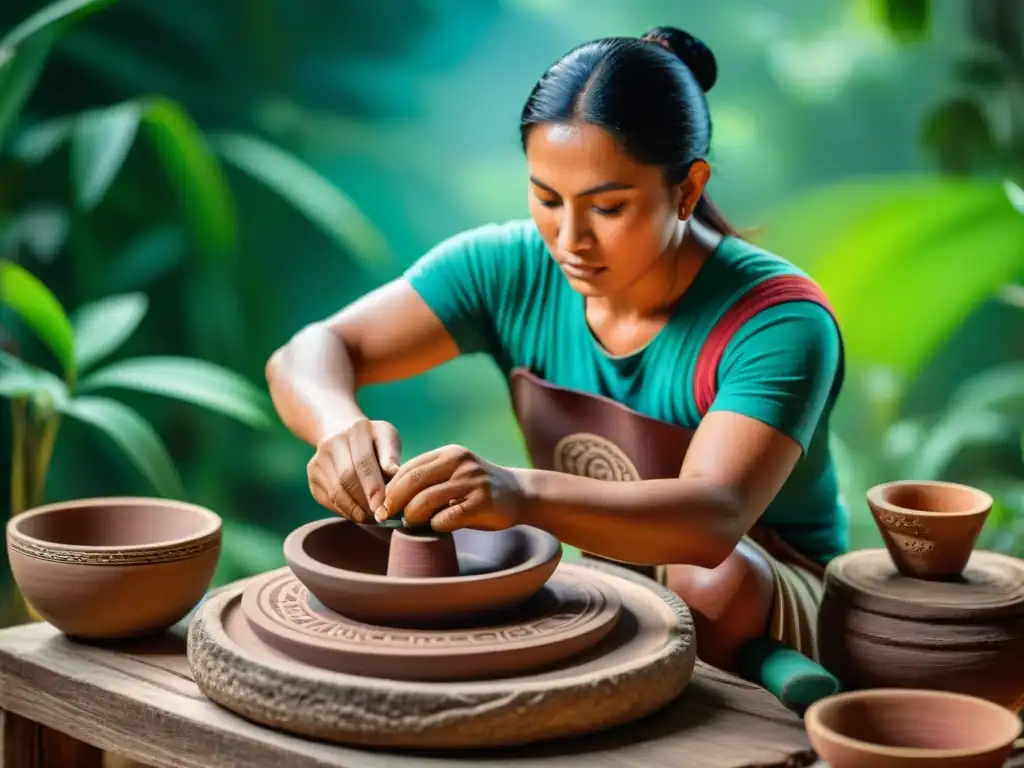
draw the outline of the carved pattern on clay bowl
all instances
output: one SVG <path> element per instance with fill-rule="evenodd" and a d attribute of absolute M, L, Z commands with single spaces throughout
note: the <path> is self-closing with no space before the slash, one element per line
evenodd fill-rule
<path fill-rule="evenodd" d="M 625 452 L 612 442 L 600 436 L 588 433 L 574 433 L 559 440 L 554 449 L 553 465 L 556 471 L 595 479 L 617 481 L 636 481 L 640 479 L 639 472 Z"/>
<path fill-rule="evenodd" d="M 959 576 L 965 567 L 992 506 L 992 496 L 982 491 L 965 485 L 941 481 L 895 481 L 874 486 L 867 493 L 867 502 L 890 556 L 900 573 L 908 577 L 925 580 L 946 579 Z"/>
<path fill-rule="evenodd" d="M 613 628 L 622 607 L 617 592 L 566 574 L 556 574 L 528 603 L 485 624 L 447 629 L 405 629 L 374 626 L 339 615 L 319 603 L 289 571 L 282 571 L 276 576 L 249 584 L 242 596 L 242 610 L 252 629 L 269 645 L 291 657 L 329 670 L 385 679 L 444 680 L 484 679 L 549 666 L 596 644 Z"/>
<path fill-rule="evenodd" d="M 561 561 L 561 543 L 545 531 L 522 525 L 505 530 L 491 532 L 462 529 L 453 533 L 460 574 L 452 577 L 416 578 L 387 576 L 390 543 L 365 532 L 361 527 L 336 516 L 301 526 L 284 540 L 284 557 L 292 572 L 319 601 L 339 614 L 375 625 L 396 626 L 435 625 L 439 620 L 450 621 L 506 608 L 526 601 L 542 587 Z"/>
<path fill-rule="evenodd" d="M 588 561 L 559 565 L 556 575 L 564 574 L 619 594 L 622 614 L 609 633 L 595 646 L 548 669 L 491 680 L 436 682 L 382 680 L 328 670 L 298 661 L 270 648 L 253 633 L 241 610 L 242 585 L 229 586 L 205 601 L 190 624 L 186 654 L 195 681 L 204 695 L 225 708 L 256 723 L 314 739 L 374 747 L 428 749 L 493 748 L 582 735 L 638 720 L 674 701 L 690 682 L 694 668 L 696 648 L 691 614 L 679 597 L 653 581 L 611 564 Z M 274 572 L 257 578 L 275 578 Z"/>

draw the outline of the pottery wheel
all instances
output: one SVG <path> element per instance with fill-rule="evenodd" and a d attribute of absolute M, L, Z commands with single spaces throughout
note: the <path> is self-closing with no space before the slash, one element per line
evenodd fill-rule
<path fill-rule="evenodd" d="M 866 611 L 911 619 L 968 619 L 976 617 L 987 619 L 995 617 L 1024 614 L 1024 561 L 998 553 L 980 550 L 973 553 L 960 578 L 941 581 L 920 580 L 903 576 L 896 569 L 887 551 L 883 549 L 870 549 L 846 553 L 833 560 L 828 567 L 825 580 L 826 590 L 841 595 L 844 601 Z"/>
<path fill-rule="evenodd" d="M 544 669 L 517 673 L 500 679 L 448 682 L 390 680 L 331 670 L 290 656 L 263 641 L 244 616 L 243 595 L 263 594 L 269 602 L 272 582 L 287 592 L 287 572 L 276 571 L 256 579 L 264 589 L 229 586 L 202 603 L 189 629 L 187 655 L 196 684 L 209 699 L 249 720 L 303 736 L 335 742 L 397 748 L 464 748 L 508 746 L 593 732 L 638 719 L 665 706 L 689 685 L 695 662 L 695 640 L 691 613 L 676 595 L 655 582 L 614 564 L 590 562 L 560 564 L 551 580 L 573 594 L 571 585 L 587 585 L 596 591 L 575 594 L 619 595 L 619 616 L 595 645 Z M 338 622 L 341 618 L 318 613 L 307 621 Z M 379 642 L 388 642 L 399 633 L 384 630 Z"/>
<path fill-rule="evenodd" d="M 530 669 L 540 669 L 587 649 L 601 640 L 613 627 L 620 614 L 621 602 L 616 590 L 599 581 L 582 579 L 565 572 L 556 573 L 527 604 L 480 625 L 428 629 L 386 628 L 356 621 L 335 613 L 318 601 L 287 568 L 258 577 L 243 591 L 240 612 L 261 641 L 289 657 L 325 669 L 383 679 L 447 681 L 498 677 Z"/>

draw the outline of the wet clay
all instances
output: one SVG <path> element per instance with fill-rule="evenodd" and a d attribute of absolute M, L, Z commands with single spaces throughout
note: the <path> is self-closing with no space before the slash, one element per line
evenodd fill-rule
<path fill-rule="evenodd" d="M 832 561 L 825 574 L 825 591 L 819 614 L 818 640 L 821 663 L 839 678 L 846 690 L 886 687 L 944 690 L 975 695 L 1018 712 L 1024 705 L 1024 573 L 1024 561 L 994 552 L 975 551 L 958 580 L 928 581 L 905 577 L 899 572 L 886 550 L 873 549 L 847 553 Z"/>
<path fill-rule="evenodd" d="M 390 680 L 340 672 L 298 659 L 266 642 L 247 618 L 244 602 L 259 589 L 245 593 L 245 586 L 230 587 L 204 602 L 190 626 L 187 654 L 195 682 L 209 699 L 254 722 L 307 737 L 361 745 L 397 748 L 452 748 L 497 747 L 586 734 L 639 719 L 665 706 L 682 692 L 691 679 L 696 658 L 692 617 L 678 596 L 650 580 L 613 565 L 601 563 L 561 563 L 550 580 L 553 589 L 565 584 L 564 609 L 531 623 L 521 620 L 521 629 L 488 627 L 451 632 L 434 652 L 440 656 L 460 652 L 472 659 L 475 647 L 499 649 L 547 634 L 552 637 L 570 626 L 580 626 L 579 595 L 592 589 L 606 601 L 619 596 L 619 615 L 603 637 L 588 648 L 544 669 L 510 671 L 500 679 L 446 682 Z M 267 574 L 265 584 L 292 591 L 296 599 L 273 598 L 286 612 L 299 611 L 290 622 L 330 643 L 364 642 L 367 653 L 376 652 L 374 646 L 430 645 L 412 640 L 426 636 L 379 627 L 369 633 L 353 628 L 353 623 L 320 613 L 306 619 L 313 603 L 303 601 L 286 571 Z"/>
<path fill-rule="evenodd" d="M 408 532 L 400 529 L 394 531 L 390 538 L 388 563 L 386 573 L 389 578 L 447 578 L 460 576 L 460 571 L 454 536 L 449 533 L 438 534 L 427 529 L 427 532 Z"/>
<path fill-rule="evenodd" d="M 875 690 L 843 694 L 816 702 L 806 713 L 805 723 L 809 738 L 817 753 L 833 768 L 911 768 L 917 766 L 933 766 L 937 768 L 999 768 L 1011 754 L 1014 740 L 1021 734 L 1021 721 L 1013 714 L 988 702 L 972 697 L 942 692 L 896 690 Z"/>
<path fill-rule="evenodd" d="M 523 526 L 492 532 L 462 529 L 435 543 L 428 539 L 431 557 L 426 566 L 450 574 L 453 565 L 448 555 L 432 560 L 445 552 L 446 540 L 454 545 L 458 574 L 435 577 L 396 575 L 388 570 L 422 569 L 415 535 L 396 529 L 386 542 L 345 519 L 334 517 L 303 525 L 287 537 L 284 544 L 285 560 L 297 579 L 325 606 L 348 618 L 370 624 L 393 627 L 430 625 L 462 621 L 512 607 L 529 599 L 543 586 L 561 561 L 561 542 L 539 529 Z"/>
<path fill-rule="evenodd" d="M 963 572 L 994 502 L 989 494 L 969 486 L 941 481 L 896 481 L 875 486 L 867 492 L 867 502 L 896 568 L 905 576 L 922 579 L 954 578 Z"/>
<path fill-rule="evenodd" d="M 125 497 L 74 500 L 35 508 L 10 519 L 7 528 L 7 550 L 14 579 L 23 595 L 40 616 L 66 634 L 80 639 L 101 640 L 125 639 L 163 631 L 184 617 L 202 598 L 213 576 L 221 548 L 221 520 L 213 511 L 194 505 L 166 499 Z"/>

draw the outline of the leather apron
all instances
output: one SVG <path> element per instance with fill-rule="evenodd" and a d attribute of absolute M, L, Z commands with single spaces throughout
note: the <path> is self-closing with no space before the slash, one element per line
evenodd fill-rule
<path fill-rule="evenodd" d="M 641 414 L 609 398 L 552 384 L 524 368 L 515 368 L 510 375 L 511 400 L 533 467 L 612 481 L 632 481 L 678 477 L 694 431 Z M 700 351 L 694 375 L 693 394 L 701 418 L 711 407 L 717 389 L 718 369 L 728 343 L 745 322 L 763 310 L 785 302 L 810 301 L 833 313 L 824 292 L 811 280 L 796 274 L 768 278 L 755 285 L 726 311 L 711 330 Z M 759 521 L 747 535 L 776 559 L 806 568 L 820 577 L 824 572 L 823 566 L 800 553 L 767 524 Z M 618 563 L 653 578 L 658 578 L 656 567 Z M 587 552 L 587 556 L 604 559 Z"/>

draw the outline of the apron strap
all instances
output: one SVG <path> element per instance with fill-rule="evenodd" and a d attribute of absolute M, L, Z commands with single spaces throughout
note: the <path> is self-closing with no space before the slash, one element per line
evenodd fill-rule
<path fill-rule="evenodd" d="M 694 396 L 697 409 L 702 418 L 709 411 L 717 393 L 718 370 L 726 348 L 733 337 L 746 322 L 765 309 L 784 303 L 798 301 L 809 301 L 826 309 L 836 319 L 826 295 L 812 279 L 801 275 L 789 274 L 768 278 L 755 285 L 743 296 L 731 305 L 713 327 L 703 345 L 697 360 L 694 377 Z"/>

